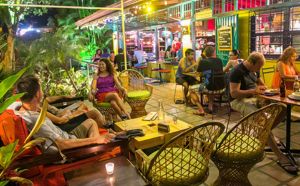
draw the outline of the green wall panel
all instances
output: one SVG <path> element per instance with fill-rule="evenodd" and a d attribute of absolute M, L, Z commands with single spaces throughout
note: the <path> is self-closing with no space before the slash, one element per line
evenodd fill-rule
<path fill-rule="evenodd" d="M 238 49 L 239 44 L 238 41 L 238 15 L 231 15 L 233 16 L 221 17 L 216 18 L 216 51 L 217 57 L 221 59 L 224 65 L 227 63 L 229 55 L 229 51 L 219 51 L 218 48 L 218 29 L 224 26 L 231 26 L 232 28 L 232 49 Z"/>

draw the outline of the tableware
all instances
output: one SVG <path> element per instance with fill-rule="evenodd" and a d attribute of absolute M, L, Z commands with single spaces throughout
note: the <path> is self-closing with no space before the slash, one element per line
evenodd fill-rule
<path fill-rule="evenodd" d="M 279 93 L 278 89 L 267 89 L 266 91 L 265 89 L 264 95 L 268 96 L 272 96 L 278 94 L 279 94 Z"/>
<path fill-rule="evenodd" d="M 287 96 L 289 97 L 287 98 L 291 98 L 289 99 L 300 101 L 300 97 L 296 97 L 292 94 L 291 94 Z"/>
<path fill-rule="evenodd" d="M 113 174 L 114 170 L 114 163 L 110 162 L 108 163 L 106 163 L 105 166 L 107 174 L 109 175 Z"/>
<path fill-rule="evenodd" d="M 300 92 L 294 92 L 291 94 L 294 98 L 299 99 L 300 99 Z"/>

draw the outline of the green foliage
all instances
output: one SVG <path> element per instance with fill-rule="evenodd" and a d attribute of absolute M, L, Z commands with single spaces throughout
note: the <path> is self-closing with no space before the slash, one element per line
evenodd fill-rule
<path fill-rule="evenodd" d="M 66 72 L 64 71 L 59 74 L 53 76 L 53 77 L 49 83 L 49 90 L 48 94 L 49 96 L 62 95 L 73 95 L 87 97 L 88 93 L 88 86 L 87 77 L 80 70 L 76 71 L 75 72 L 73 68 L 69 70 L 69 74 L 74 78 L 74 82 L 77 88 L 79 89 L 76 91 L 74 89 L 71 85 Z M 45 87 L 48 85 L 42 85 Z"/>
<path fill-rule="evenodd" d="M 0 99 L 2 99 L 6 93 L 10 90 L 19 78 L 27 71 L 28 67 L 23 69 L 16 74 L 8 77 L 2 81 L 1 80 L 0 87 Z M 8 106 L 23 95 L 22 93 L 21 93 L 7 99 L 2 103 L 0 105 L 0 113 L 2 113 L 7 107 Z"/>

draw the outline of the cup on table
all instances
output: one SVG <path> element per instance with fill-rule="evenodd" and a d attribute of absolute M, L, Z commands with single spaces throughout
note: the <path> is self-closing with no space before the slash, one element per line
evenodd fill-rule
<path fill-rule="evenodd" d="M 108 163 L 106 163 L 105 166 L 107 174 L 109 175 L 113 174 L 114 170 L 114 163 L 110 162 Z"/>

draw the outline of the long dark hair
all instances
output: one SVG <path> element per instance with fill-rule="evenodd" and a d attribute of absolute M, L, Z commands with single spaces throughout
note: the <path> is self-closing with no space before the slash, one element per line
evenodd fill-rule
<path fill-rule="evenodd" d="M 98 63 L 100 62 L 104 62 L 106 65 L 106 69 L 110 75 L 114 75 L 115 74 L 115 70 L 112 64 L 109 60 L 105 58 L 101 58 Z M 101 74 L 100 73 L 99 66 L 98 68 L 98 74 L 97 75 Z"/>

